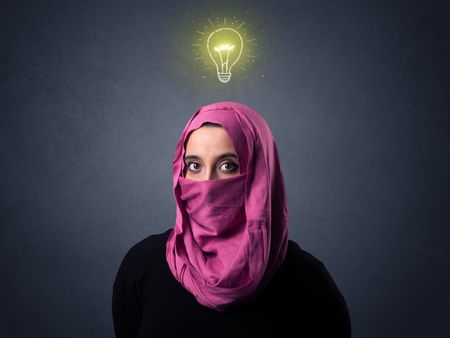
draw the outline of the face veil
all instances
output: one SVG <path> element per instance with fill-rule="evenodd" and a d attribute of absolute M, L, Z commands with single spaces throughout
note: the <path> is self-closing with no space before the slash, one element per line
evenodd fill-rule
<path fill-rule="evenodd" d="M 228 101 L 210 104 L 197 109 L 187 122 L 178 142 L 173 160 L 173 191 L 177 206 L 175 224 L 166 244 L 166 260 L 173 275 L 196 299 L 200 304 L 218 311 L 229 310 L 258 296 L 264 289 L 284 260 L 288 242 L 288 223 L 289 217 L 283 176 L 276 143 L 268 125 L 259 113 L 247 106 L 240 103 Z M 183 178 L 185 142 L 192 131 L 201 127 L 204 122 L 218 123 L 226 130 L 238 155 L 241 170 L 239 175 L 223 179 L 198 181 Z"/>

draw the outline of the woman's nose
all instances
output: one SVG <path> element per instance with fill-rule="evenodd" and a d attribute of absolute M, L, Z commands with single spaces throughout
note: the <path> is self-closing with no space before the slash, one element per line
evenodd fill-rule
<path fill-rule="evenodd" d="M 203 179 L 206 180 L 212 180 L 216 178 L 216 174 L 214 169 L 210 168 L 209 167 L 206 171 L 205 175 Z"/>

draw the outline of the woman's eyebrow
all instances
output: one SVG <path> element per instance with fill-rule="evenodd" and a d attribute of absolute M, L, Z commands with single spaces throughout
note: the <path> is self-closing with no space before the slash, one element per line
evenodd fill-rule
<path fill-rule="evenodd" d="M 233 153 L 224 153 L 216 158 L 216 160 L 220 160 L 228 157 L 232 157 L 236 159 L 237 159 L 237 156 Z M 195 155 L 186 155 L 188 156 L 184 156 L 184 160 L 200 160 L 201 158 L 199 156 Z"/>

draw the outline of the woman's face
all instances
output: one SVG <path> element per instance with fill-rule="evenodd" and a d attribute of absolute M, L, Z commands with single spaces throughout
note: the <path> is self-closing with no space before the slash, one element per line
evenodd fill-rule
<path fill-rule="evenodd" d="M 237 155 L 229 135 L 223 127 L 209 126 L 203 126 L 191 132 L 187 142 L 184 160 L 185 164 L 184 177 L 188 179 L 197 180 L 208 180 L 229 178 L 240 174 L 239 164 Z"/>

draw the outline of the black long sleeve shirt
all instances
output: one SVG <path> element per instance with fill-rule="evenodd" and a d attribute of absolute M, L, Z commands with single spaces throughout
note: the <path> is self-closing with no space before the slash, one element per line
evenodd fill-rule
<path fill-rule="evenodd" d="M 347 338 L 351 337 L 351 323 L 348 308 L 345 300 L 322 262 L 299 247 L 296 242 L 289 240 L 287 254 L 285 260 L 260 297 L 235 310 L 224 312 L 219 312 L 201 305 L 173 276 L 167 264 L 165 256 L 165 244 L 172 229 L 163 233 L 150 235 L 130 248 L 121 262 L 113 285 L 112 308 L 115 334 L 117 338 L 181 337 L 210 338 L 230 337 L 235 338 L 248 337 L 322 337 Z"/>

